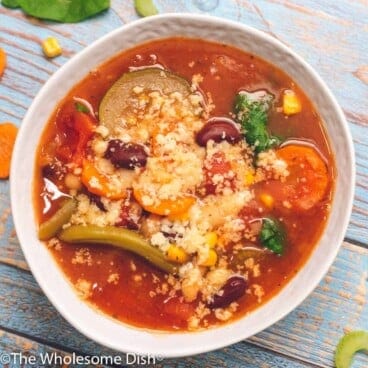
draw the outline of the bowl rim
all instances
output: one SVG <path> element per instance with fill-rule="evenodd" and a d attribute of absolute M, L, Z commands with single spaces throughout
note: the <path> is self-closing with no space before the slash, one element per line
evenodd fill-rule
<path fill-rule="evenodd" d="M 150 354 L 167 358 L 180 357 L 211 351 L 240 341 L 262 331 L 284 317 L 297 307 L 317 286 L 327 272 L 336 257 L 348 225 L 352 208 L 355 184 L 355 159 L 352 139 L 348 124 L 340 107 L 327 85 L 310 65 L 289 47 L 267 33 L 241 23 L 226 19 L 201 14 L 183 13 L 185 14 L 167 13 L 133 21 L 110 32 L 98 39 L 78 53 L 69 60 L 52 75 L 37 94 L 27 112 L 22 122 L 14 149 L 10 179 L 11 204 L 15 228 L 23 252 L 32 273 L 44 293 L 61 315 L 75 328 L 89 338 L 107 347 L 123 352 L 144 355 Z M 79 59 L 88 54 L 96 47 L 117 36 L 122 32 L 130 32 L 138 26 L 167 20 L 174 21 L 179 19 L 209 23 L 216 23 L 219 27 L 226 26 L 261 38 L 283 52 L 291 55 L 306 71 L 318 85 L 331 104 L 341 126 L 344 140 L 346 144 L 351 176 L 348 180 L 350 189 L 345 196 L 345 211 L 341 216 L 339 232 L 337 236 L 338 244 L 333 247 L 327 255 L 325 261 L 319 268 L 317 273 L 311 275 L 310 281 L 305 287 L 304 292 L 290 302 L 285 310 L 275 312 L 270 320 L 263 319 L 252 331 L 233 334 L 232 326 L 245 318 L 241 317 L 230 323 L 211 329 L 195 332 L 184 332 L 166 333 L 172 336 L 178 335 L 189 336 L 200 335 L 204 344 L 189 344 L 170 349 L 165 346 L 149 350 L 138 343 L 126 342 L 120 343 L 100 335 L 99 331 L 82 323 L 73 315 L 73 311 L 61 305 L 55 293 L 49 286 L 47 281 L 42 275 L 30 248 L 26 245 L 28 240 L 23 232 L 20 219 L 22 215 L 22 205 L 18 204 L 18 193 L 16 189 L 19 185 L 18 167 L 22 159 L 22 144 L 27 138 L 32 116 L 45 95 L 49 86 L 60 78 L 67 69 L 75 67 Z M 204 341 L 206 337 L 210 337 L 216 329 L 229 333 L 223 338 Z M 162 336 L 161 332 L 154 331 L 146 332 L 133 327 L 117 323 L 128 331 L 137 330 L 141 333 Z M 271 301 L 276 298 L 286 287 L 292 283 L 295 275 L 283 288 L 278 294 L 272 297 Z M 301 268 L 302 270 L 313 256 L 313 252 Z M 263 304 L 262 308 L 268 305 L 270 301 Z M 110 55 L 105 61 L 114 56 Z M 199 36 L 198 38 L 207 39 Z"/>

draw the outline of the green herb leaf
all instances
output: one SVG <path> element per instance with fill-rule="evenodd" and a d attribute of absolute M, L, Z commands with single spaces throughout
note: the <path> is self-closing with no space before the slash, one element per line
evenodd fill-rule
<path fill-rule="evenodd" d="M 10 8 L 18 8 L 19 6 L 18 0 L 2 0 L 1 3 L 4 6 Z"/>
<path fill-rule="evenodd" d="M 110 7 L 110 0 L 36 0 L 38 1 L 30 0 L 6 0 L 5 3 L 18 3 L 22 10 L 29 15 L 42 19 L 52 20 L 61 22 L 72 23 L 81 21 Z M 4 5 L 4 0 L 1 1 Z"/>
<path fill-rule="evenodd" d="M 90 113 L 90 111 L 87 106 L 86 106 L 83 104 L 79 102 L 76 102 L 75 105 L 75 107 L 78 112 L 89 113 Z"/>
<path fill-rule="evenodd" d="M 155 15 L 158 13 L 157 9 L 154 4 L 152 0 L 135 0 L 134 2 L 135 8 L 137 12 L 140 16 L 145 17 Z"/>
<path fill-rule="evenodd" d="M 242 131 L 248 144 L 252 145 L 257 153 L 279 145 L 281 141 L 279 137 L 271 135 L 267 130 L 268 116 L 268 111 L 272 105 L 273 97 L 271 94 L 265 93 L 265 91 L 258 91 L 250 93 L 245 91 L 240 93 L 236 96 L 234 109 L 238 120 L 242 127 Z"/>
<path fill-rule="evenodd" d="M 275 219 L 271 218 L 264 218 L 263 221 L 261 230 L 260 234 L 260 238 L 261 244 L 277 254 L 282 254 L 284 250 L 286 238 L 284 229 L 281 223 Z"/>

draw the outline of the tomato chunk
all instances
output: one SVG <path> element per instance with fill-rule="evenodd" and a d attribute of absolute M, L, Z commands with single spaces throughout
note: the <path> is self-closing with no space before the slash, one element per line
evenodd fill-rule
<path fill-rule="evenodd" d="M 205 181 L 204 186 L 206 195 L 211 194 L 219 193 L 226 186 L 232 188 L 233 184 L 233 178 L 228 178 L 226 174 L 230 172 L 231 168 L 231 164 L 225 159 L 225 155 L 221 152 L 216 152 L 206 164 L 204 168 Z M 222 180 L 218 180 L 219 176 L 224 178 Z"/>

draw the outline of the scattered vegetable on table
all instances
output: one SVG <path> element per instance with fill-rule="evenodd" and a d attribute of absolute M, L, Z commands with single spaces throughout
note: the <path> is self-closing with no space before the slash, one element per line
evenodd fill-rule
<path fill-rule="evenodd" d="M 2 76 L 5 70 L 7 61 L 7 57 L 6 53 L 4 49 L 0 48 L 0 77 Z"/>
<path fill-rule="evenodd" d="M 347 368 L 351 367 L 352 361 L 355 353 L 359 351 L 364 350 L 368 353 L 368 331 L 360 330 L 356 330 L 358 331 L 353 331 L 346 334 L 341 338 L 337 346 L 335 354 L 335 362 L 336 368 Z"/>
<path fill-rule="evenodd" d="M 17 134 L 18 128 L 12 123 L 7 122 L 0 124 L 0 179 L 5 179 L 9 177 L 11 158 L 13 149 Z"/>
<path fill-rule="evenodd" d="M 158 13 L 157 9 L 152 0 L 135 0 L 134 2 L 135 8 L 137 12 L 140 16 L 145 17 L 155 15 Z"/>
<path fill-rule="evenodd" d="M 62 54 L 62 49 L 58 41 L 55 37 L 48 37 L 43 41 L 42 42 L 42 48 L 45 55 L 49 58 L 53 58 Z"/>

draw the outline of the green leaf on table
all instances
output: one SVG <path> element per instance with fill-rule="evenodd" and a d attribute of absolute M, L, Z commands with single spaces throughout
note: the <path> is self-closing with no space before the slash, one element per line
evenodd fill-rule
<path fill-rule="evenodd" d="M 17 8 L 19 7 L 19 3 L 18 0 L 2 0 L 1 3 L 4 6 L 10 8 Z"/>
<path fill-rule="evenodd" d="M 26 14 L 33 16 L 37 18 L 69 23 L 79 22 L 109 8 L 110 4 L 110 0 L 32 0 L 5 0 L 6 3 L 18 4 Z M 1 1 L 4 5 L 4 0 Z"/>

